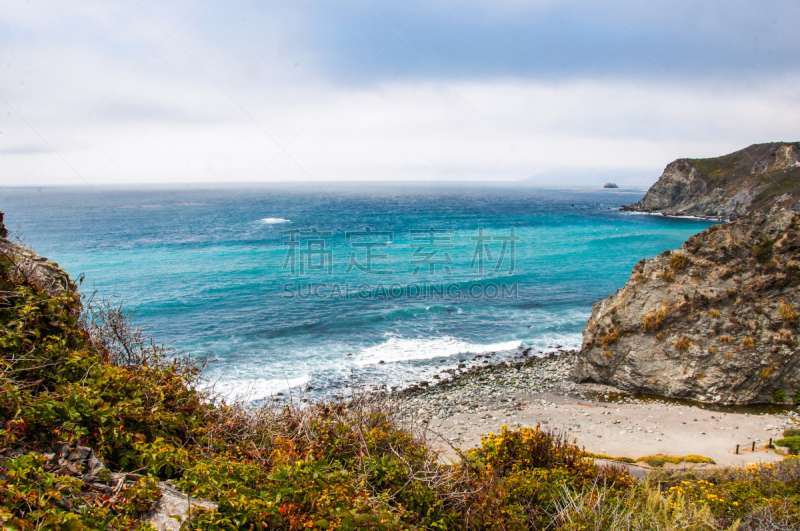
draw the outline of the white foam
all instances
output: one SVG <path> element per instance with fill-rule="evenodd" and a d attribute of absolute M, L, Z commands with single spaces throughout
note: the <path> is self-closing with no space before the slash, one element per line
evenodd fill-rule
<path fill-rule="evenodd" d="M 628 211 L 622 210 L 621 207 L 617 210 L 627 215 L 633 215 L 656 216 L 671 219 L 686 219 L 702 221 L 723 222 L 725 221 L 721 218 L 705 217 L 686 215 L 670 215 L 659 212 L 650 212 Z"/>
<path fill-rule="evenodd" d="M 360 366 L 377 364 L 381 361 L 388 363 L 394 362 L 452 356 L 460 354 L 476 354 L 480 353 L 504 351 L 516 349 L 523 343 L 519 340 L 484 345 L 469 343 L 449 336 L 433 339 L 412 339 L 389 335 L 383 343 L 366 349 L 360 352 L 354 360 L 355 364 Z"/>
<path fill-rule="evenodd" d="M 258 221 L 264 224 L 277 224 L 288 223 L 291 221 L 290 220 L 282 218 L 263 218 Z"/>
<path fill-rule="evenodd" d="M 582 334 L 548 334 L 537 337 L 533 340 L 526 341 L 526 345 L 544 354 L 560 351 L 571 350 L 579 350 L 582 343 Z"/>
<path fill-rule="evenodd" d="M 261 380 L 254 379 L 250 380 L 238 379 L 218 382 L 215 386 L 215 390 L 219 392 L 226 397 L 233 399 L 243 399 L 252 401 L 265 399 L 273 396 L 278 392 L 284 391 L 307 385 L 310 380 L 308 373 L 298 377 L 292 378 Z"/>

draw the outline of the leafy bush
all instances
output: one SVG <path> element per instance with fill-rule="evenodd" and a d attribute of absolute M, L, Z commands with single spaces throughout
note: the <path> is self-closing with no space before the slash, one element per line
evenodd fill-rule
<path fill-rule="evenodd" d="M 758 241 L 752 248 L 752 252 L 755 259 L 762 263 L 766 261 L 771 258 L 774 244 L 774 241 L 767 238 L 763 238 L 759 237 Z"/>
<path fill-rule="evenodd" d="M 775 402 L 778 403 L 783 403 L 786 397 L 785 391 L 781 389 L 778 389 L 774 391 L 773 397 Z"/>

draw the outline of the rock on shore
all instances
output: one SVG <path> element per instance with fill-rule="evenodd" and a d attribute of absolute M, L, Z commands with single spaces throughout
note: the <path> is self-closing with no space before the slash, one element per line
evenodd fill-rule
<path fill-rule="evenodd" d="M 688 239 L 681 248 L 637 263 L 628 282 L 613 295 L 595 304 L 583 333 L 583 345 L 571 377 L 576 381 L 609 384 L 624 390 L 728 404 L 762 403 L 773 400 L 790 402 L 800 383 L 800 358 L 798 326 L 800 311 L 800 216 L 791 211 L 778 211 L 758 213 L 727 224 L 714 226 Z"/>

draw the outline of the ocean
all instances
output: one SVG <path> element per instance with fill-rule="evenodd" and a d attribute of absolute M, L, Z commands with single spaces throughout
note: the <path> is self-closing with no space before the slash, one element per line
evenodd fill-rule
<path fill-rule="evenodd" d="M 459 366 L 502 362 L 528 348 L 536 355 L 580 346 L 582 328 L 594 304 L 623 285 L 636 261 L 679 246 L 690 236 L 711 225 L 708 221 L 624 213 L 617 208 L 642 198 L 644 191 L 540 189 L 520 184 L 431 183 L 323 183 L 262 185 L 63 188 L 21 188 L 0 190 L 0 204 L 9 230 L 35 251 L 61 264 L 75 279 L 82 278 L 81 292 L 124 302 L 160 341 L 166 341 L 190 356 L 208 357 L 207 381 L 223 393 L 258 400 L 280 393 L 333 394 L 352 384 L 406 386 Z"/>

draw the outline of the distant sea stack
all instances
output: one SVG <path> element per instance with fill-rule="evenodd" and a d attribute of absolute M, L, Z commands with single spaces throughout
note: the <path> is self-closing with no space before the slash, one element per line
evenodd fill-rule
<path fill-rule="evenodd" d="M 580 382 L 595 382 L 611 385 L 623 390 L 726 404 L 789 402 L 800 389 L 800 215 L 797 211 L 800 180 L 797 161 L 798 143 L 761 144 L 724 157 L 700 160 L 682 159 L 669 165 L 661 178 L 631 210 L 740 219 L 712 227 L 688 239 L 679 249 L 637 262 L 627 283 L 608 298 L 596 303 L 583 331 L 583 343 L 572 378 Z"/>
<path fill-rule="evenodd" d="M 609 181 L 608 181 L 604 183 L 603 187 L 606 188 L 619 188 L 618 185 L 613 182 Z"/>
<path fill-rule="evenodd" d="M 659 213 L 667 215 L 694 216 L 728 221 L 742 217 L 751 212 L 773 208 L 796 207 L 800 196 L 800 142 L 778 142 L 763 144 L 756 144 L 744 149 L 721 157 L 704 159 L 679 159 L 669 164 L 659 179 L 648 191 L 644 198 L 635 204 L 621 208 L 629 211 Z"/>

